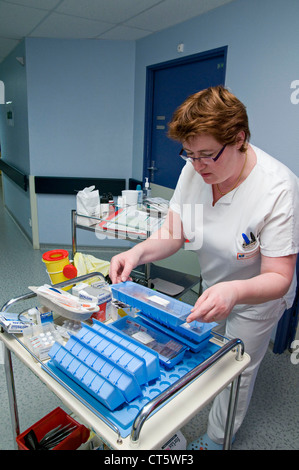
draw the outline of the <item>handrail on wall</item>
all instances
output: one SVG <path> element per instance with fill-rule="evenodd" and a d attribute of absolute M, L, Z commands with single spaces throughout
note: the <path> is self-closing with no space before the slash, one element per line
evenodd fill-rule
<path fill-rule="evenodd" d="M 25 191 L 27 191 L 28 187 L 28 175 L 25 174 L 13 166 L 6 162 L 2 159 L 0 159 L 0 170 L 1 170 L 13 181 L 20 187 Z"/>
<path fill-rule="evenodd" d="M 62 177 L 40 176 L 35 176 L 35 192 L 41 194 L 76 194 L 79 190 L 83 189 L 87 186 L 94 185 L 101 188 L 101 193 L 111 192 L 114 196 L 122 193 L 120 192 L 126 188 L 126 179 L 122 178 L 98 178 L 76 177 Z M 14 182 L 25 191 L 28 191 L 29 181 L 29 177 L 12 165 L 0 158 L 0 169 Z"/>

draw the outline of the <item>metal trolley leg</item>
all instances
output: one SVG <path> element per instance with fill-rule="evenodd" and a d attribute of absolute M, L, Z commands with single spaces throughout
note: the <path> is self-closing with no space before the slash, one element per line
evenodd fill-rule
<path fill-rule="evenodd" d="M 224 437 L 223 450 L 230 450 L 232 444 L 233 430 L 235 419 L 239 390 L 241 377 L 241 373 L 231 384 L 230 397 L 226 422 L 225 433 Z"/>
<path fill-rule="evenodd" d="M 20 433 L 19 419 L 17 406 L 16 393 L 14 379 L 12 362 L 11 353 L 9 349 L 4 345 L 4 363 L 8 395 L 10 412 L 11 416 L 12 429 L 15 446 L 16 446 L 16 438 Z"/>

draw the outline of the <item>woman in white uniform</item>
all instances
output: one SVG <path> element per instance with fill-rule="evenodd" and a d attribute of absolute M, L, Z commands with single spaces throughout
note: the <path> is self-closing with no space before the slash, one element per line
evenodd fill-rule
<path fill-rule="evenodd" d="M 252 393 L 257 372 L 268 346 L 273 328 L 285 310 L 292 305 L 296 289 L 294 271 L 299 245 L 299 203 L 298 178 L 284 165 L 253 145 L 249 144 L 250 133 L 246 108 L 235 96 L 222 86 L 209 88 L 189 97 L 176 111 L 169 126 L 169 137 L 180 141 L 183 147 L 180 155 L 186 161 L 170 204 L 170 209 L 162 228 L 145 241 L 111 259 L 110 276 L 113 283 L 127 280 L 132 269 L 139 265 L 167 257 L 184 247 L 198 252 L 204 291 L 195 304 L 187 321 L 218 322 L 225 337 L 242 339 L 252 362 L 242 375 L 235 422 L 234 435 L 238 430 L 246 414 Z M 214 401 L 209 417 L 207 433 L 189 445 L 188 449 L 222 449 L 229 393 L 226 388 Z"/>

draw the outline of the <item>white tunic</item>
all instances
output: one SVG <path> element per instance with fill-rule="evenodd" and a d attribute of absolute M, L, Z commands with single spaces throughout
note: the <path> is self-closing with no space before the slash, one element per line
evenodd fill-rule
<path fill-rule="evenodd" d="M 213 206 L 212 185 L 206 184 L 203 179 L 194 169 L 192 164 L 187 162 L 183 169 L 170 204 L 171 209 L 180 214 L 185 236 L 189 241 L 184 248 L 195 250 L 198 254 L 204 289 L 220 282 L 241 279 L 248 279 L 260 273 L 261 254 L 270 257 L 278 257 L 299 253 L 299 191 L 298 178 L 284 165 L 258 148 L 252 145 L 257 157 L 257 163 L 249 175 L 241 185 L 224 196 Z M 268 318 L 275 301 L 257 305 L 235 306 L 234 311 L 248 317 Z M 285 298 L 287 309 L 291 306 L 294 298 L 296 285 L 294 275 L 294 280 Z M 250 240 L 250 244 L 246 245 L 242 234 Z"/>

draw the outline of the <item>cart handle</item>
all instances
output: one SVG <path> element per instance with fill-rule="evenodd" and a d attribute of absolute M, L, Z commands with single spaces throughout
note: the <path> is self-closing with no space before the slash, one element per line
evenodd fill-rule
<path fill-rule="evenodd" d="M 146 404 L 140 411 L 136 417 L 132 426 L 131 435 L 131 442 L 133 445 L 137 445 L 140 437 L 141 430 L 145 422 L 154 411 L 166 401 L 180 391 L 184 387 L 212 366 L 226 354 L 235 348 L 237 349 L 236 358 L 239 361 L 243 359 L 244 351 L 244 343 L 239 339 L 233 339 L 226 344 L 207 360 L 202 364 L 200 364 L 194 368 L 159 395 Z"/>

